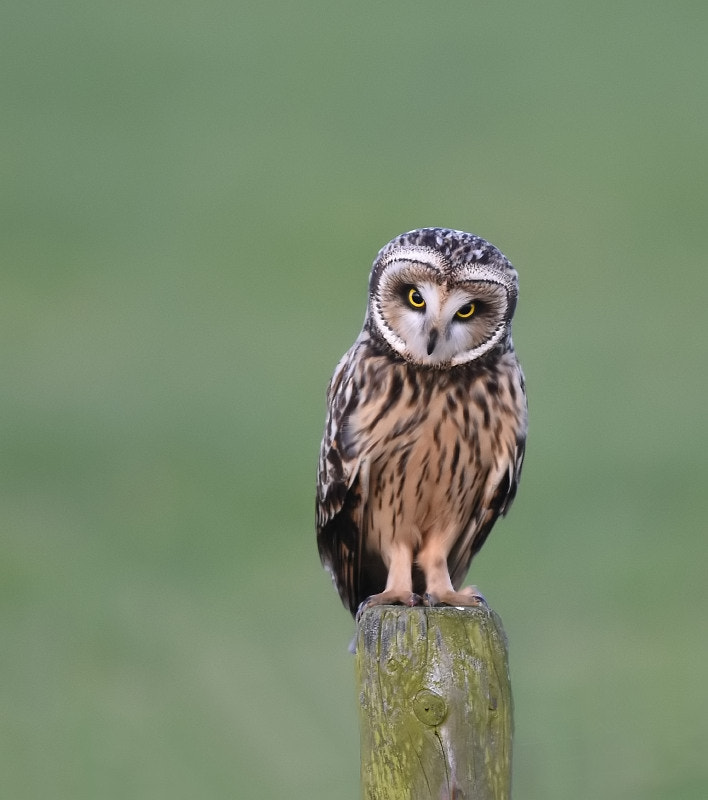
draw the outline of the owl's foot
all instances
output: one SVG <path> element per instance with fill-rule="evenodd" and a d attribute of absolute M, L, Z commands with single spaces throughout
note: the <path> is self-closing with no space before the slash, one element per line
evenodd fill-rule
<path fill-rule="evenodd" d="M 429 593 L 424 595 L 425 604 L 431 606 L 456 606 L 469 607 L 483 605 L 487 605 L 486 599 L 476 587 L 471 586 L 463 588 L 459 591 L 447 591 L 435 594 Z"/>
<path fill-rule="evenodd" d="M 403 605 L 411 607 L 425 605 L 425 601 L 420 595 L 410 592 L 402 593 L 392 590 L 373 595 L 365 599 L 359 606 L 356 616 L 357 623 L 365 610 L 373 606 L 382 605 Z"/>

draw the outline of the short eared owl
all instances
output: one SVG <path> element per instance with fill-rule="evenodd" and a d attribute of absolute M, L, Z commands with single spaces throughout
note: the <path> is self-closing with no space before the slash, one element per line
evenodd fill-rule
<path fill-rule="evenodd" d="M 527 420 L 524 380 L 512 343 L 511 324 L 518 293 L 518 275 L 503 253 L 486 241 L 470 233 L 438 228 L 424 228 L 400 235 L 380 250 L 370 274 L 368 307 L 362 332 L 337 366 L 328 390 L 328 410 L 319 463 L 316 514 L 318 548 L 345 605 L 354 614 L 360 606 L 387 603 L 477 605 L 479 596 L 472 587 L 458 591 L 472 559 L 482 545 L 499 515 L 505 514 L 514 498 L 523 460 Z"/>

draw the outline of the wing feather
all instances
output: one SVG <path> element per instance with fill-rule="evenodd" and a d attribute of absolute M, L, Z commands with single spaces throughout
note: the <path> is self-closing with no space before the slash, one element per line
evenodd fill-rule
<path fill-rule="evenodd" d="M 316 521 L 318 550 L 323 564 L 330 573 L 344 605 L 354 614 L 360 601 L 361 562 L 365 532 L 363 511 L 368 493 L 368 467 L 361 457 L 356 437 L 347 435 L 349 424 L 359 405 L 360 397 L 356 371 L 361 343 L 359 339 L 339 362 L 327 391 L 327 417 L 320 451 L 316 503 Z"/>
<path fill-rule="evenodd" d="M 507 468 L 496 482 L 490 486 L 486 486 L 481 499 L 488 496 L 490 500 L 477 506 L 466 528 L 453 547 L 448 557 L 448 567 L 453 586 L 458 589 L 464 580 L 473 557 L 481 548 L 499 516 L 505 516 L 512 504 L 518 487 L 525 451 L 525 428 L 517 440 L 514 453 L 507 463 Z M 489 484 L 490 474 L 483 479 L 485 484 Z"/>

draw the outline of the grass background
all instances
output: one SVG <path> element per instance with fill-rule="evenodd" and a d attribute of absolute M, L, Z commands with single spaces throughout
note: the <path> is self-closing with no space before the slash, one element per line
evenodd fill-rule
<path fill-rule="evenodd" d="M 517 503 L 476 560 L 471 575 L 506 622 L 516 706 L 515 796 L 529 800 L 579 798 L 703 799 L 708 792 L 706 390 L 706 228 L 708 213 L 708 9 L 698 2 L 378 3 L 284 2 L 11 0 L 0 13 L 2 238 L 0 448 L 2 535 L 0 539 L 0 796 L 11 798 L 358 798 L 358 737 L 352 659 L 345 650 L 353 628 L 317 560 L 313 528 L 314 473 L 328 378 L 362 323 L 369 266 L 379 247 L 399 232 L 427 224 L 469 229 L 500 246 L 522 276 L 514 338 L 527 374 L 530 410 L 528 457 Z"/>

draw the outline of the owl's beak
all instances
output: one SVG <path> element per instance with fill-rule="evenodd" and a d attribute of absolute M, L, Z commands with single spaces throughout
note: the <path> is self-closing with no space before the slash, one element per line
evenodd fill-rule
<path fill-rule="evenodd" d="M 439 334 L 437 329 L 433 328 L 430 332 L 427 345 L 427 354 L 431 355 L 435 349 Z"/>

